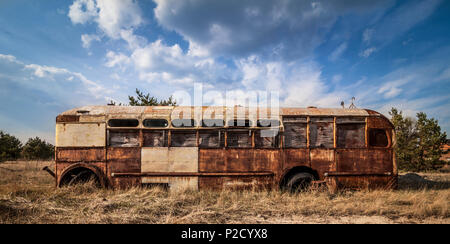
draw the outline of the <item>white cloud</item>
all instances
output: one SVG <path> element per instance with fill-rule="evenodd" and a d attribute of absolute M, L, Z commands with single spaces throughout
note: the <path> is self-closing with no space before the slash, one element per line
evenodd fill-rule
<path fill-rule="evenodd" d="M 347 43 L 345 42 L 340 45 L 333 51 L 329 57 L 330 62 L 331 61 L 335 61 L 340 58 L 340 57 L 344 52 L 347 48 Z"/>
<path fill-rule="evenodd" d="M 133 30 L 143 24 L 144 20 L 140 9 L 137 2 L 133 0 L 75 0 L 69 8 L 68 16 L 74 24 L 84 24 L 89 22 L 93 22 L 97 23 L 99 29 L 109 37 L 113 39 L 117 39 L 122 38 L 127 41 L 133 41 L 134 45 L 137 37 L 133 37 L 133 32 L 126 32 L 132 30 Z M 84 43 L 91 43 L 82 41 Z"/>
<path fill-rule="evenodd" d="M 129 57 L 122 53 L 116 53 L 112 51 L 108 51 L 106 55 L 107 61 L 105 64 L 105 66 L 112 68 L 116 66 L 122 67 L 122 68 L 127 65 L 130 64 L 131 61 Z"/>
<path fill-rule="evenodd" d="M 370 56 L 370 55 L 376 51 L 377 51 L 377 48 L 373 47 L 369 47 L 371 48 L 368 48 L 364 50 L 359 53 L 359 56 L 366 58 Z"/>
<path fill-rule="evenodd" d="M 98 14 L 98 10 L 96 6 L 96 4 L 94 0 L 77 0 L 73 2 L 73 3 L 69 8 L 68 16 L 74 24 L 84 24 L 94 19 Z"/>
<path fill-rule="evenodd" d="M 90 47 L 92 41 L 100 41 L 100 37 L 98 35 L 90 34 L 83 34 L 81 37 L 82 42 L 82 46 L 87 49 L 88 48 Z"/>
<path fill-rule="evenodd" d="M 188 1 L 166 0 L 156 0 L 155 18 L 162 26 L 179 33 L 188 41 L 206 49 L 213 55 L 231 55 L 239 58 L 243 58 L 254 55 L 273 57 L 280 57 L 291 60 L 309 56 L 315 48 L 321 44 L 339 16 L 348 14 L 367 15 L 387 6 L 386 1 L 333 1 L 315 2 L 290 0 L 280 1 L 262 1 L 257 0 L 243 1 L 212 1 L 206 0 Z"/>
<path fill-rule="evenodd" d="M 374 32 L 374 30 L 369 28 L 370 29 L 365 29 L 363 33 L 363 40 L 365 43 L 369 43 L 371 39 Z"/>

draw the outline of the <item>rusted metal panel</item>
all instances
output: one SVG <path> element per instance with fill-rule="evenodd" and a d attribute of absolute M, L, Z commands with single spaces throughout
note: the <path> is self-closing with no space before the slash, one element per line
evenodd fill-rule
<path fill-rule="evenodd" d="M 121 178 L 111 176 L 112 173 L 123 173 L 128 172 L 141 173 L 141 149 L 138 147 L 108 147 L 107 150 L 107 158 L 108 162 L 107 165 L 107 176 L 112 185 L 116 188 L 126 188 L 137 185 L 141 184 L 141 177 L 132 177 L 134 176 L 126 177 L 119 177 Z"/>
<path fill-rule="evenodd" d="M 297 166 L 303 166 L 310 167 L 309 153 L 309 149 L 285 149 L 283 150 L 284 158 L 284 163 L 283 168 L 286 169 L 290 169 Z"/>
<path fill-rule="evenodd" d="M 84 115 L 80 116 L 79 121 L 80 122 L 105 122 L 106 120 L 106 116 L 102 115 L 97 115 L 89 116 L 91 115 L 87 116 Z"/>
<path fill-rule="evenodd" d="M 337 159 L 337 171 L 348 172 L 380 173 L 388 172 L 392 172 L 393 168 L 392 159 L 392 149 L 336 149 Z"/>
<path fill-rule="evenodd" d="M 221 148 L 219 149 L 201 149 L 203 148 L 199 149 L 199 162 L 198 160 L 199 168 L 199 172 L 226 172 L 227 170 L 225 153 L 226 155 L 226 149 Z"/>
<path fill-rule="evenodd" d="M 393 127 L 391 123 L 388 119 L 383 116 L 384 117 L 368 117 L 367 121 L 369 129 L 370 128 L 393 128 Z"/>
<path fill-rule="evenodd" d="M 59 123 L 75 122 L 79 122 L 80 116 L 81 115 L 60 115 L 56 117 L 56 122 Z"/>
<path fill-rule="evenodd" d="M 324 179 L 324 173 L 330 171 L 336 171 L 335 154 L 334 149 L 311 149 L 310 152 L 311 168 L 316 171 L 317 171 L 319 177 L 319 181 Z"/>
<path fill-rule="evenodd" d="M 89 163 L 87 162 L 105 161 L 106 159 L 106 149 L 102 147 L 103 148 L 58 148 L 57 146 L 56 151 L 56 161 L 59 162 L 82 162 Z"/>
<path fill-rule="evenodd" d="M 56 125 L 56 141 L 55 146 L 58 147 L 105 147 L 105 123 L 80 124 L 58 123 Z"/>
<path fill-rule="evenodd" d="M 108 147 L 107 150 L 108 170 L 109 174 L 113 173 L 128 172 L 134 172 L 138 173 L 141 172 L 141 149 L 138 147 Z"/>

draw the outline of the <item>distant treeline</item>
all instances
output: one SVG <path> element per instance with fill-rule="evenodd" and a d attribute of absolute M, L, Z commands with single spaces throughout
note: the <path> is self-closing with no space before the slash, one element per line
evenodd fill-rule
<path fill-rule="evenodd" d="M 54 146 L 38 137 L 33 138 L 29 138 L 25 145 L 22 145 L 19 139 L 12 135 L 6 133 L 0 130 L 0 162 L 11 160 L 23 159 L 32 160 L 46 160 L 54 158 Z"/>

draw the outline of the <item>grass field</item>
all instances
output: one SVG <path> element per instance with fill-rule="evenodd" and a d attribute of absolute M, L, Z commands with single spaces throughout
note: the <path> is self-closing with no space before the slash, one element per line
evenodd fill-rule
<path fill-rule="evenodd" d="M 235 192 L 225 191 L 171 192 L 158 188 L 134 188 L 127 190 L 119 190 L 97 189 L 88 184 L 58 189 L 54 188 L 54 179 L 41 169 L 44 165 L 53 167 L 53 162 L 20 161 L 0 163 L 0 223 L 445 223 L 450 224 L 449 202 L 450 198 L 450 173 L 402 174 L 399 180 L 399 191 L 346 191 L 333 195 L 324 190 L 318 190 L 292 194 L 275 191 L 243 191 Z"/>

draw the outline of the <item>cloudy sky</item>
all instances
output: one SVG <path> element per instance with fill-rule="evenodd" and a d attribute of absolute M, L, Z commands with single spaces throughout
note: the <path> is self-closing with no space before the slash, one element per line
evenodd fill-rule
<path fill-rule="evenodd" d="M 0 129 L 25 140 L 29 137 L 39 136 L 54 143 L 55 116 L 59 113 L 75 107 L 91 104 L 105 104 L 109 101 L 127 102 L 127 97 L 137 88 L 163 99 L 180 89 L 192 92 L 194 82 L 202 82 L 204 92 L 215 90 L 220 92 L 279 91 L 282 106 L 299 106 L 340 107 L 340 100 L 350 105 L 351 97 L 356 97 L 356 107 L 375 109 L 386 114 L 393 105 L 412 117 L 418 110 L 438 119 L 443 130 L 450 132 L 450 2 L 441 0 L 401 1 L 388 0 L 376 1 L 344 0 L 340 1 L 260 0 L 226 0 L 221 1 L 201 0 L 140 0 L 45 0 L 1 0 L 0 5 Z"/>

